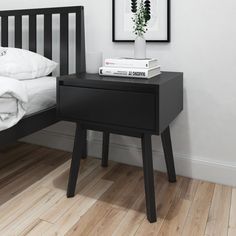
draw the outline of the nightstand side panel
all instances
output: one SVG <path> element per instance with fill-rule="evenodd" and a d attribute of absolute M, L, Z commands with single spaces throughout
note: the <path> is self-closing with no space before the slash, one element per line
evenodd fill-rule
<path fill-rule="evenodd" d="M 169 125 L 179 114 L 183 109 L 183 74 L 179 73 L 178 74 L 178 75 L 174 78 L 165 83 L 159 85 L 158 91 L 159 97 L 158 99 L 159 103 L 159 132 L 157 133 L 161 134 Z"/>

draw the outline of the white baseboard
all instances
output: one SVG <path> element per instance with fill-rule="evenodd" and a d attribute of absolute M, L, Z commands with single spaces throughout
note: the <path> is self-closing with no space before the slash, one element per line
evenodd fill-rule
<path fill-rule="evenodd" d="M 208 161 L 200 159 L 192 158 L 186 155 L 174 153 L 176 170 L 177 174 L 183 176 L 212 182 L 222 184 L 233 186 L 236 186 L 236 166 L 230 165 L 227 163 L 223 163 Z M 67 135 L 59 133 L 46 130 L 42 130 L 36 134 L 30 136 L 22 140 L 27 142 L 37 144 L 54 148 L 68 151 L 72 151 L 73 148 L 74 138 L 72 135 Z M 118 162 L 138 166 L 142 166 L 141 152 L 140 148 L 128 145 L 122 145 L 114 143 L 110 143 L 109 157 L 110 159 Z M 88 155 L 95 157 L 101 157 L 101 152 L 102 141 L 98 139 L 88 140 Z M 153 150 L 153 161 L 154 169 L 161 171 L 166 171 L 164 159 L 164 155 L 162 150 Z"/>

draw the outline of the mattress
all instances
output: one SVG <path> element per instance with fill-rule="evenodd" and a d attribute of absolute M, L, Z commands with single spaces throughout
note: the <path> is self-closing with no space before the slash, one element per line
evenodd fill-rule
<path fill-rule="evenodd" d="M 26 106 L 26 116 L 30 115 L 37 112 L 44 110 L 51 107 L 55 106 L 56 102 L 56 77 L 46 76 L 48 77 L 43 77 L 35 79 L 29 80 L 25 80 L 24 83 L 26 84 L 29 100 Z"/>

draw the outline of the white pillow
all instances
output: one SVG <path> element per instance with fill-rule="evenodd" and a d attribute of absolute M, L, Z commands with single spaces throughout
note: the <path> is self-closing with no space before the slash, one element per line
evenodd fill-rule
<path fill-rule="evenodd" d="M 57 66 L 57 63 L 46 58 L 36 53 L 27 50 L 14 48 L 6 48 L 0 47 L 0 76 L 2 76 L 14 78 L 20 80 L 24 80 L 37 78 L 46 76 L 50 74 Z"/>

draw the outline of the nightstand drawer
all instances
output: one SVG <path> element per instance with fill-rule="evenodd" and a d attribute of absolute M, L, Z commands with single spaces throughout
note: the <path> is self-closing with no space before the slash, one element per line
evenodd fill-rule
<path fill-rule="evenodd" d="M 100 123 L 143 129 L 154 130 L 156 129 L 156 109 L 155 94 L 131 92 L 115 90 L 97 89 L 80 87 L 64 86 L 59 86 L 59 96 L 60 100 L 58 105 L 59 107 L 59 115 L 64 118 Z"/>

